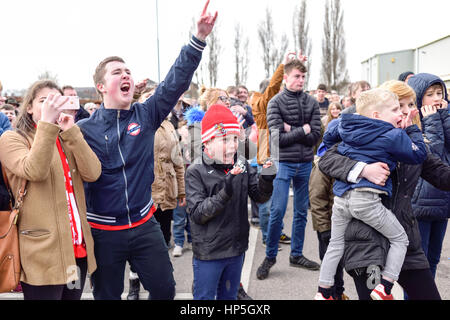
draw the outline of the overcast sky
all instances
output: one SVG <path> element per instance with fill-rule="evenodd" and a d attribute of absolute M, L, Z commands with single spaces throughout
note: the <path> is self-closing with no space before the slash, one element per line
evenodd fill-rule
<path fill-rule="evenodd" d="M 107 56 L 118 55 L 125 59 L 136 81 L 145 78 L 158 79 L 155 0 L 0 0 L 1 49 L 0 54 L 0 80 L 6 90 L 27 88 L 41 73 L 48 71 L 57 76 L 60 85 L 70 84 L 74 86 L 93 86 L 92 75 L 98 63 Z M 352 82 L 361 78 L 361 62 L 374 54 L 414 48 L 450 34 L 450 0 L 341 0 L 344 12 L 347 60 L 347 66 Z M 209 11 L 219 11 L 219 17 L 216 26 L 224 53 L 220 57 L 218 86 L 224 88 L 234 83 L 233 44 L 235 23 L 240 22 L 244 29 L 244 35 L 250 38 L 250 58 L 248 88 L 255 91 L 264 76 L 260 45 L 257 36 L 257 26 L 263 20 L 266 7 L 271 9 L 277 34 L 287 33 L 292 48 L 292 13 L 295 6 L 300 4 L 301 0 L 211 0 Z M 188 42 L 189 32 L 195 18 L 199 16 L 206 0 L 159 0 L 160 75 L 163 78 L 176 58 L 182 45 Z M 319 82 L 324 0 L 309 0 L 308 5 L 308 17 L 313 48 L 310 86 L 315 87 Z"/>

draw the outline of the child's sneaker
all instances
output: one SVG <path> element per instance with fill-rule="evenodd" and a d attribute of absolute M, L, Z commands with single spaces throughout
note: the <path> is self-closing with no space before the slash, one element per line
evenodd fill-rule
<path fill-rule="evenodd" d="M 370 295 L 370 297 L 374 300 L 394 300 L 393 295 L 391 294 L 386 294 L 384 286 L 382 284 L 378 284 L 372 291 Z"/>
<path fill-rule="evenodd" d="M 328 297 L 330 298 L 325 298 L 322 293 L 318 292 L 317 292 L 314 298 L 314 300 L 334 300 L 332 296 Z"/>

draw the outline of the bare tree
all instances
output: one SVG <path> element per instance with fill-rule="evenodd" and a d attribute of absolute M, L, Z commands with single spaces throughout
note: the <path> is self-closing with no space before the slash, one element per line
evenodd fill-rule
<path fill-rule="evenodd" d="M 325 7 L 324 32 L 324 37 L 322 40 L 322 68 L 321 75 L 322 81 L 326 84 L 328 88 L 336 90 L 339 92 L 343 90 L 349 83 L 348 71 L 346 67 L 345 35 L 343 26 L 344 16 L 341 6 L 340 0 L 327 0 Z"/>
<path fill-rule="evenodd" d="M 280 44 L 279 46 L 274 46 L 273 50 L 272 59 L 272 67 L 271 74 L 273 74 L 280 63 L 282 63 L 285 54 L 287 50 L 289 45 L 289 41 L 288 37 L 284 32 L 281 37 Z"/>
<path fill-rule="evenodd" d="M 208 79 L 209 87 L 215 87 L 217 83 L 218 77 L 219 55 L 222 49 L 220 43 L 218 35 L 217 37 L 218 24 L 216 22 L 216 26 L 210 34 L 206 40 L 207 45 L 207 49 L 203 53 L 203 58 L 194 74 L 194 78 L 199 86 L 205 85 Z M 192 23 L 190 30 L 191 37 L 193 34 L 197 27 L 196 18 L 193 18 Z"/>
<path fill-rule="evenodd" d="M 221 47 L 219 38 L 217 33 L 219 29 L 216 24 L 216 26 L 213 30 L 208 37 L 206 41 L 208 50 L 208 67 L 209 83 L 211 87 L 215 87 L 218 79 L 219 54 L 220 54 L 222 48 Z"/>
<path fill-rule="evenodd" d="M 274 33 L 273 23 L 273 19 L 269 8 L 266 8 L 266 12 L 265 19 L 259 24 L 258 29 L 258 37 L 260 41 L 262 47 L 264 68 L 266 73 L 266 77 L 269 78 L 274 72 L 276 68 L 282 61 L 284 55 L 289 43 L 288 37 L 284 34 L 282 35 L 281 40 L 278 46 Z"/>
<path fill-rule="evenodd" d="M 309 80 L 312 61 L 311 58 L 312 44 L 311 39 L 309 36 L 309 23 L 306 19 L 307 15 L 307 5 L 306 0 L 302 0 L 299 8 L 297 5 L 294 10 L 293 17 L 293 28 L 294 48 L 296 52 L 301 51 L 304 56 L 305 54 L 308 58 L 308 61 L 305 63 L 308 71 L 309 71 L 306 75 L 305 87 L 306 89 Z"/>
<path fill-rule="evenodd" d="M 248 77 L 248 66 L 249 60 L 248 51 L 249 41 L 248 37 L 243 38 L 243 30 L 239 23 L 235 23 L 235 38 L 234 42 L 235 54 L 235 85 L 237 86 L 241 84 L 246 84 Z"/>
<path fill-rule="evenodd" d="M 206 81 L 205 80 L 205 76 L 207 68 L 207 60 L 205 59 L 201 59 L 200 63 L 194 74 L 194 78 L 196 83 L 200 86 L 205 85 Z M 196 18 L 192 18 L 192 24 L 190 30 L 190 36 L 192 36 L 197 28 L 197 23 Z"/>
<path fill-rule="evenodd" d="M 55 74 L 51 74 L 53 73 L 47 70 L 38 75 L 38 80 L 50 80 L 58 84 L 58 76 Z"/>

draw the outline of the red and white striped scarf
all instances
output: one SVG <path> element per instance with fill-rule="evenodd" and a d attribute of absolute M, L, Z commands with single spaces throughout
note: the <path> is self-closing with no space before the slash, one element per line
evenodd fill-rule
<path fill-rule="evenodd" d="M 72 237 L 75 256 L 77 258 L 82 258 L 87 256 L 85 245 L 83 238 L 80 217 L 76 203 L 74 193 L 71 175 L 69 166 L 68 161 L 58 137 L 56 141 L 57 146 L 60 156 L 64 172 L 64 176 L 66 191 L 66 197 L 68 205 L 69 220 L 70 222 Z"/>

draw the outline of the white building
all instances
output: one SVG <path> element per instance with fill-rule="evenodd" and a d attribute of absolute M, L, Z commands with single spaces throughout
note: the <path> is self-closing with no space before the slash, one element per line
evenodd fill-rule
<path fill-rule="evenodd" d="M 362 78 L 370 83 L 373 88 L 388 80 L 398 79 L 398 76 L 405 71 L 411 71 L 415 73 L 430 73 L 438 76 L 445 81 L 448 88 L 450 88 L 450 34 L 444 37 L 414 49 L 405 50 L 378 54 L 362 62 Z"/>

